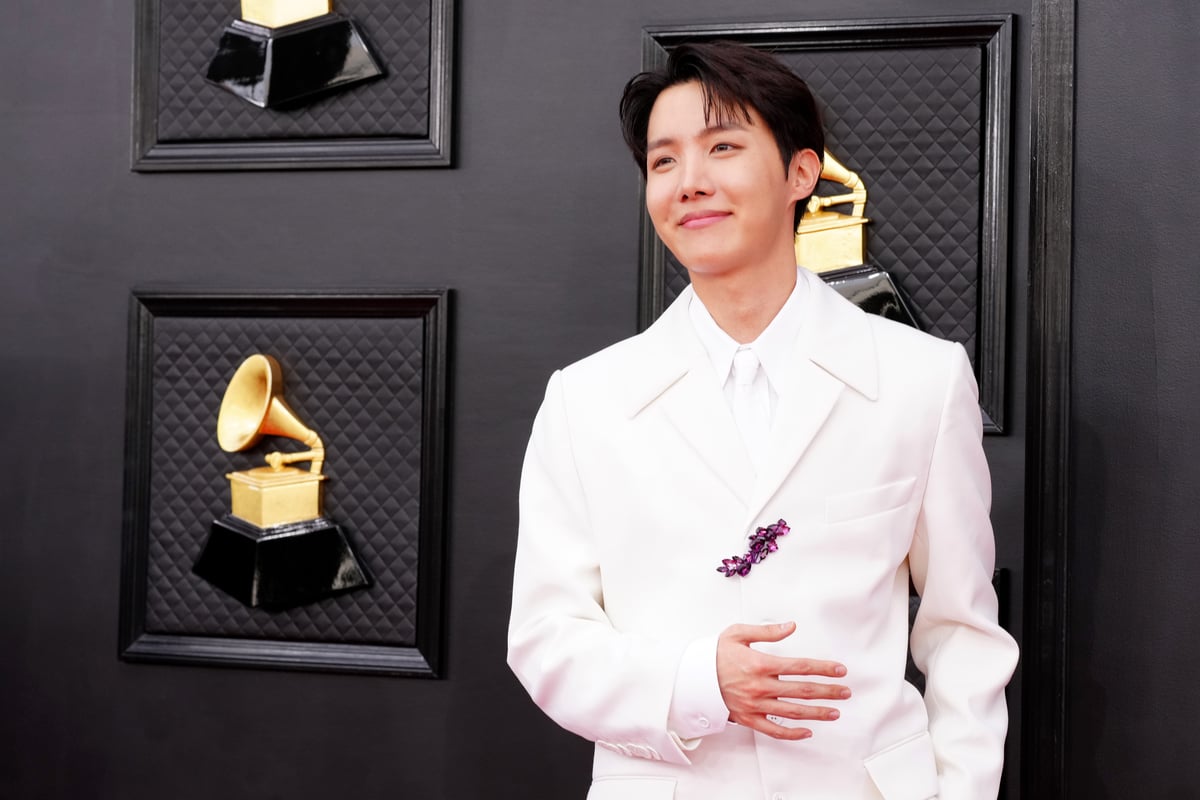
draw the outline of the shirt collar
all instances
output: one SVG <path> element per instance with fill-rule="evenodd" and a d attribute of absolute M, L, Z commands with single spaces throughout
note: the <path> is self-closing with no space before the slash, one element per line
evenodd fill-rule
<path fill-rule="evenodd" d="M 748 345 L 740 345 L 719 327 L 699 297 L 693 293 L 689 307 L 689 315 L 694 329 L 712 363 L 719 381 L 723 386 L 729 376 L 735 353 L 742 347 L 753 349 L 770 384 L 777 393 L 784 384 L 783 377 L 786 373 L 794 346 L 803 324 L 803 303 L 807 288 L 807 282 L 798 274 L 795 286 L 780 310 L 758 337 Z"/>

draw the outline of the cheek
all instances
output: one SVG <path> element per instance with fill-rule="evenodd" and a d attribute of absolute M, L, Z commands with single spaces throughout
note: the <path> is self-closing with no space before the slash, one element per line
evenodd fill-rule
<path fill-rule="evenodd" d="M 656 220 L 664 214 L 669 206 L 671 194 L 662 180 L 652 178 L 647 181 L 645 198 L 647 210 L 651 217 Z"/>
<path fill-rule="evenodd" d="M 669 219 L 671 215 L 671 195 L 660 188 L 656 189 L 648 185 L 646 191 L 646 210 L 655 227 L 661 234 L 669 225 Z"/>
<path fill-rule="evenodd" d="M 782 184 L 778 182 L 777 177 L 760 171 L 753 181 L 744 182 L 740 184 L 737 190 L 741 205 L 746 211 L 745 217 L 748 224 L 756 229 L 773 230 L 779 225 L 779 220 L 785 216 L 784 211 L 788 201 L 783 190 Z"/>

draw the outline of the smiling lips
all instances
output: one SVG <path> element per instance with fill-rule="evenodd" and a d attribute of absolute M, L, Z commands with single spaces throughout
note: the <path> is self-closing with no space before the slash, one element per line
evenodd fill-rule
<path fill-rule="evenodd" d="M 684 215 L 679 224 L 682 227 L 689 229 L 696 229 L 703 228 L 716 223 L 731 215 L 729 212 L 716 211 L 702 211 L 698 212 L 692 212 Z"/>

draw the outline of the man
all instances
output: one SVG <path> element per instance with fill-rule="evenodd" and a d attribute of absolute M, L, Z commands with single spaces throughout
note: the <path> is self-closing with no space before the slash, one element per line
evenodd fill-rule
<path fill-rule="evenodd" d="M 989 477 L 983 455 L 975 384 L 963 348 L 863 313 L 795 264 L 792 232 L 820 174 L 824 135 L 805 83 L 768 55 L 732 44 L 678 46 L 663 72 L 637 75 L 627 86 L 621 104 L 623 133 L 646 179 L 646 207 L 659 235 L 688 271 L 692 283 L 650 329 L 554 374 L 534 425 L 523 471 L 508 662 L 538 705 L 562 726 L 597 743 L 589 800 L 749 800 L 979 800 L 997 795 L 1007 718 L 1003 690 L 1016 664 L 1016 643 L 996 624 Z M 912 655 L 927 679 L 924 697 L 905 679 L 909 578 L 923 598 L 911 635 Z"/>

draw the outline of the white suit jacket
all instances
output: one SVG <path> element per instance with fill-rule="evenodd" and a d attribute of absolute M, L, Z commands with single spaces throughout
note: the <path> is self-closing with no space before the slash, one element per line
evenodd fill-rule
<path fill-rule="evenodd" d="M 801 271 L 809 283 L 786 401 L 778 406 L 766 468 L 756 477 L 710 361 L 688 320 L 689 287 L 650 329 L 553 374 L 533 428 L 523 471 L 508 662 L 536 703 L 561 726 L 597 743 L 589 800 L 879 800 L 984 800 L 997 794 L 1007 722 L 1004 689 L 1017 662 L 1016 644 L 997 624 L 989 476 L 983 454 L 976 386 L 963 348 L 861 312 L 815 277 Z M 797 632 L 780 643 L 754 646 L 773 653 L 841 661 L 854 697 L 837 703 L 840 720 L 814 723 L 811 740 L 778 741 L 732 723 L 719 733 L 685 741 L 667 727 L 676 671 L 687 644 L 739 622 L 754 623 L 796 621 Z M 773 554 L 744 577 L 726 578 L 715 570 L 722 558 L 745 552 L 750 533 L 782 518 L 792 529 Z M 909 577 L 923 598 L 910 641 L 915 661 L 928 680 L 924 697 L 905 680 Z"/>

